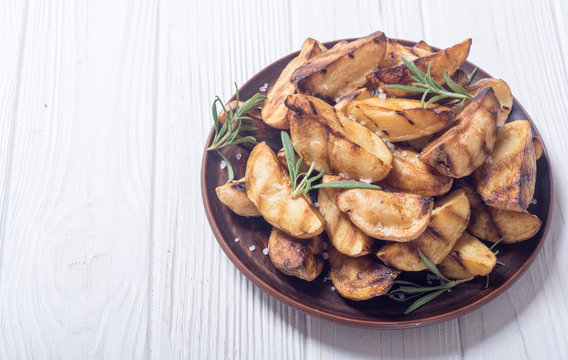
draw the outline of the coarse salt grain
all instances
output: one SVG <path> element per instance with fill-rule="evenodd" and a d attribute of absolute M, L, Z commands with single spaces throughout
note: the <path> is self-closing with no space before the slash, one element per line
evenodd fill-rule
<path fill-rule="evenodd" d="M 274 187 L 278 189 L 282 189 L 286 186 L 285 185 L 277 183 L 274 183 Z"/>
<path fill-rule="evenodd" d="M 348 174 L 346 173 L 339 173 L 338 175 L 341 177 L 345 178 L 349 178 Z"/>
<path fill-rule="evenodd" d="M 387 141 L 385 141 L 386 144 L 388 148 L 392 151 L 394 151 L 395 147 L 391 142 Z"/>
<path fill-rule="evenodd" d="M 261 90 L 259 91 L 263 92 L 267 90 L 268 88 L 268 83 L 264 83 L 264 85 L 258 89 Z"/>
<path fill-rule="evenodd" d="M 497 127 L 500 127 L 504 126 L 504 122 L 502 121 L 497 123 Z"/>
<path fill-rule="evenodd" d="M 235 156 L 237 160 L 240 160 L 242 156 L 241 153 L 237 153 Z"/>
<path fill-rule="evenodd" d="M 361 272 L 359 272 L 357 276 L 359 279 L 363 279 L 364 278 L 364 274 Z"/>
<path fill-rule="evenodd" d="M 320 206 L 319 202 L 316 201 L 314 204 L 316 208 L 319 208 L 319 204 Z"/>
<path fill-rule="evenodd" d="M 254 251 L 256 248 L 256 246 L 255 245 L 251 245 L 249 248 L 250 251 Z"/>
<path fill-rule="evenodd" d="M 493 163 L 493 160 L 490 155 L 486 160 L 486 163 L 491 164 Z"/>
<path fill-rule="evenodd" d="M 324 242 L 322 245 L 322 247 L 325 251 L 328 247 L 328 246 L 327 242 Z"/>
<path fill-rule="evenodd" d="M 387 97 L 385 93 L 379 93 L 378 97 L 381 99 L 386 99 L 386 97 Z"/>
<path fill-rule="evenodd" d="M 328 260 L 329 258 L 329 254 L 325 252 L 322 254 L 322 256 L 324 260 Z"/>
<path fill-rule="evenodd" d="M 348 117 L 350 119 L 354 121 L 356 120 L 355 116 L 354 116 L 350 114 Z"/>
<path fill-rule="evenodd" d="M 338 97 L 334 99 L 336 100 L 335 101 L 336 103 L 340 101 L 340 98 Z"/>
<path fill-rule="evenodd" d="M 223 159 L 220 163 L 220 169 L 225 169 L 227 165 L 225 161 Z"/>
<path fill-rule="evenodd" d="M 264 248 L 262 251 L 262 252 L 264 255 L 268 255 L 269 253 L 269 249 L 268 248 Z"/>
<path fill-rule="evenodd" d="M 531 204 L 537 204 L 537 200 L 534 198 L 533 198 L 530 203 Z"/>
<path fill-rule="evenodd" d="M 367 122 L 363 120 L 361 121 L 360 122 L 361 125 L 365 125 L 366 123 Z"/>
<path fill-rule="evenodd" d="M 405 157 L 409 154 L 405 151 L 402 151 L 401 153 L 402 157 Z"/>
<path fill-rule="evenodd" d="M 240 239 L 238 237 L 234 239 L 234 242 L 238 242 Z"/>
<path fill-rule="evenodd" d="M 331 290 L 334 291 L 337 289 L 333 286 L 331 286 Z"/>
<path fill-rule="evenodd" d="M 328 87 L 325 83 L 322 87 L 326 90 L 328 90 Z"/>
<path fill-rule="evenodd" d="M 366 178 L 362 178 L 361 177 L 360 182 L 363 182 L 369 184 L 373 181 L 372 180 L 371 178 L 365 179 Z"/>

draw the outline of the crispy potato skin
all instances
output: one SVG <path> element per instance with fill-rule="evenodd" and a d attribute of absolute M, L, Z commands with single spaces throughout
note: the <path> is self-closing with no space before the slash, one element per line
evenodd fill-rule
<path fill-rule="evenodd" d="M 467 39 L 462 42 L 444 50 L 433 53 L 413 60 L 414 64 L 425 73 L 430 62 L 433 62 L 431 69 L 431 75 L 434 80 L 443 85 L 445 82 L 443 78 L 445 71 L 448 71 L 449 76 L 452 76 L 457 69 L 464 63 L 467 58 L 471 44 L 471 39 Z M 395 84 L 412 85 L 413 81 L 410 77 L 413 73 L 403 64 L 388 68 L 382 68 L 368 75 L 367 78 L 368 82 L 372 84 L 375 89 L 381 89 L 388 95 L 399 97 L 416 97 L 417 93 L 406 90 L 398 89 L 392 89 L 385 87 L 390 84 Z"/>
<path fill-rule="evenodd" d="M 322 188 L 318 190 L 318 197 L 319 209 L 325 220 L 325 231 L 331 243 L 339 252 L 352 257 L 359 257 L 370 253 L 374 244 L 374 240 L 365 234 L 352 223 L 347 215 L 341 212 L 335 203 L 335 198 L 341 189 L 333 188 Z M 328 175 L 324 175 L 321 183 L 344 180 L 343 178 Z"/>
<path fill-rule="evenodd" d="M 423 40 L 420 40 L 414 47 L 414 49 L 419 49 L 424 50 L 431 53 L 434 52 L 433 48 Z"/>
<path fill-rule="evenodd" d="M 451 128 L 425 147 L 420 154 L 420 159 L 437 169 L 443 175 L 458 178 L 469 175 L 487 159 L 493 149 L 497 136 L 497 129 L 496 124 L 500 105 L 491 88 L 485 88 L 458 114 L 456 121 L 457 125 Z"/>
<path fill-rule="evenodd" d="M 311 95 L 333 102 L 338 102 L 334 99 L 346 96 L 365 84 L 367 74 L 378 68 L 386 50 L 386 38 L 382 32 L 375 32 L 369 36 L 335 46 L 331 49 L 316 56 L 293 72 L 290 79 L 300 93 Z"/>
<path fill-rule="evenodd" d="M 518 212 L 494 208 L 486 205 L 479 194 L 469 184 L 462 180 L 457 181 L 457 187 L 464 189 L 469 201 L 471 209 L 471 218 L 468 227 L 469 232 L 478 238 L 487 241 L 496 242 L 504 236 L 503 244 L 515 243 L 532 238 L 538 231 L 541 225 L 540 219 L 526 211 Z"/>
<path fill-rule="evenodd" d="M 357 258 L 346 256 L 330 246 L 328 250 L 331 267 L 330 273 L 331 279 L 336 289 L 341 296 L 345 298 L 358 301 L 370 299 L 384 294 L 388 292 L 392 286 L 394 280 L 400 272 L 389 268 L 381 264 L 370 256 L 357 257 Z"/>
<path fill-rule="evenodd" d="M 373 182 L 379 181 L 385 178 L 392 167 L 392 155 L 382 140 L 366 128 L 348 119 L 325 102 L 317 98 L 304 95 L 294 95 L 287 98 L 286 105 L 290 110 L 291 138 L 293 146 L 299 155 L 310 164 L 314 163 L 316 170 L 324 170 L 328 173 L 341 173 L 353 179 L 369 179 Z"/>
<path fill-rule="evenodd" d="M 412 241 L 403 243 L 390 242 L 383 245 L 376 255 L 388 266 L 392 267 L 405 271 L 417 271 L 426 270 L 426 266 L 419 256 L 417 249 L 420 249 L 430 260 L 436 264 L 440 263 L 449 253 L 467 226 L 470 215 L 470 207 L 466 196 L 463 190 L 456 190 L 451 193 L 439 201 L 435 206 L 428 227 L 419 237 Z"/>
<path fill-rule="evenodd" d="M 471 94 L 475 96 L 481 91 L 489 87 L 493 88 L 495 94 L 500 104 L 500 109 L 498 123 L 503 124 L 505 123 L 512 109 L 513 101 L 513 97 L 510 88 L 506 82 L 500 79 L 486 78 L 478 81 L 466 87 L 466 88 Z"/>
<path fill-rule="evenodd" d="M 353 101 L 359 100 L 363 100 L 367 99 L 371 97 L 371 92 L 366 88 L 360 88 L 362 89 L 358 89 L 352 93 L 345 96 L 338 102 L 334 105 L 334 108 L 338 111 L 344 113 L 346 109 L 347 105 Z"/>
<path fill-rule="evenodd" d="M 246 183 L 247 195 L 267 222 L 279 229 L 296 238 L 305 239 L 311 238 L 322 233 L 324 229 L 324 221 L 321 215 L 307 196 L 301 195 L 293 199 L 291 195 L 291 183 L 288 175 L 280 165 L 274 153 L 264 141 L 255 146 L 248 159 L 246 169 Z"/>
<path fill-rule="evenodd" d="M 345 115 L 366 127 L 373 132 L 379 134 L 383 138 L 391 142 L 399 142 L 416 139 L 436 133 L 450 126 L 453 122 L 453 110 L 436 104 L 425 110 L 421 105 L 419 100 L 370 97 L 365 100 L 359 100 L 350 102 L 345 108 Z"/>
<path fill-rule="evenodd" d="M 396 66 L 403 63 L 400 58 L 401 56 L 405 58 L 410 61 L 412 61 L 420 57 L 429 55 L 431 52 L 424 49 L 414 47 L 412 48 L 407 47 L 401 44 L 395 40 L 387 38 L 387 47 L 386 52 L 380 64 L 380 68 L 388 68 Z"/>
<path fill-rule="evenodd" d="M 246 183 L 244 178 L 222 185 L 216 188 L 216 193 L 220 201 L 237 214 L 242 216 L 253 217 L 261 216 L 261 215 L 256 207 L 248 197 L 246 193 Z"/>
<path fill-rule="evenodd" d="M 348 189 L 340 191 L 336 196 L 335 201 L 338 208 L 349 216 L 351 221 L 368 236 L 375 238 L 400 242 L 407 242 L 417 238 L 428 226 L 433 204 L 432 199 L 414 194 L 404 193 L 393 193 L 380 190 L 362 189 Z"/>
<path fill-rule="evenodd" d="M 543 146 L 540 138 L 536 137 L 534 137 L 532 138 L 534 149 L 535 147 L 535 154 L 537 161 L 542 156 L 543 150 Z"/>
<path fill-rule="evenodd" d="M 449 254 L 437 266 L 442 274 L 448 278 L 460 280 L 478 276 L 484 276 L 489 274 L 493 269 L 496 264 L 497 259 L 494 253 L 484 244 L 476 238 L 465 231 L 454 246 Z"/>
<path fill-rule="evenodd" d="M 474 177 L 477 190 L 486 204 L 503 210 L 520 211 L 526 210 L 534 194 L 536 178 L 536 155 L 532 139 L 529 121 L 515 121 L 506 124 L 498 130 L 497 140 L 493 151 L 487 161 L 474 172 Z"/>
<path fill-rule="evenodd" d="M 286 97 L 295 93 L 295 87 L 290 81 L 290 77 L 293 72 L 308 61 L 326 50 L 325 46 L 313 39 L 309 38 L 304 41 L 299 55 L 288 63 L 273 86 L 269 90 L 267 97 L 262 108 L 262 118 L 265 123 L 272 127 L 279 129 L 289 129 L 290 125 L 287 115 L 288 110 L 284 104 Z"/>
<path fill-rule="evenodd" d="M 393 152 L 393 167 L 386 179 L 381 182 L 388 187 L 397 191 L 407 192 L 427 197 L 440 196 L 445 194 L 450 191 L 453 183 L 453 178 L 442 175 L 429 165 L 419 159 L 419 153 L 409 148 L 401 147 L 397 147 Z"/>
<path fill-rule="evenodd" d="M 268 242 L 269 254 L 271 261 L 276 268 L 287 275 L 294 276 L 307 281 L 312 281 L 320 274 L 324 266 L 325 262 L 322 257 L 323 251 L 323 242 L 320 236 L 309 239 L 296 239 L 277 229 L 273 228 Z"/>

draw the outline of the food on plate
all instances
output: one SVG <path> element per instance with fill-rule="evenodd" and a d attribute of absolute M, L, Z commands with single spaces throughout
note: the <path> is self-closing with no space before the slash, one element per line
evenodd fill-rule
<path fill-rule="evenodd" d="M 405 271 L 419 271 L 427 269 L 427 267 L 418 254 L 418 248 L 431 261 L 435 264 L 439 263 L 448 255 L 460 236 L 466 228 L 470 217 L 470 208 L 468 200 L 463 190 L 460 189 L 452 192 L 437 202 L 434 206 L 429 224 L 425 231 L 415 240 L 408 242 L 388 242 L 383 245 L 376 255 L 380 259 L 388 266 Z"/>
<path fill-rule="evenodd" d="M 429 165 L 419 159 L 419 153 L 410 148 L 402 147 L 396 147 L 393 151 L 393 167 L 388 176 L 380 183 L 392 190 L 406 192 L 428 197 L 444 195 L 450 191 L 453 183 L 453 178 L 442 175 Z"/>
<path fill-rule="evenodd" d="M 487 159 L 493 149 L 497 136 L 497 119 L 500 105 L 491 88 L 486 88 L 478 93 L 457 116 L 455 125 L 426 146 L 420 154 L 420 158 L 444 175 L 457 178 L 469 175 Z"/>
<path fill-rule="evenodd" d="M 392 155 L 385 143 L 372 132 L 363 126 L 348 119 L 328 104 L 317 98 L 300 94 L 287 97 L 286 105 L 290 110 L 290 132 L 293 146 L 297 153 L 308 163 L 314 163 L 316 171 L 323 170 L 328 173 L 343 174 L 347 177 L 358 180 L 367 179 L 371 182 L 376 182 L 385 178 L 392 167 Z"/>
<path fill-rule="evenodd" d="M 382 295 L 388 292 L 399 272 L 381 264 L 375 259 L 368 255 L 360 257 L 350 257 L 342 254 L 331 246 L 328 249 L 331 267 L 330 272 L 330 276 L 334 286 L 341 296 L 353 300 L 365 300 Z"/>
<path fill-rule="evenodd" d="M 505 210 L 518 211 L 526 210 L 533 198 L 536 178 L 536 156 L 529 121 L 515 121 L 506 124 L 498 130 L 497 140 L 490 157 L 474 173 L 476 188 L 485 203 L 493 207 Z"/>
<path fill-rule="evenodd" d="M 297 239 L 273 227 L 268 243 L 269 254 L 271 261 L 275 267 L 287 275 L 294 276 L 307 281 L 313 281 L 321 272 L 325 263 L 322 256 L 323 252 L 323 240 L 318 236 L 307 239 Z"/>
<path fill-rule="evenodd" d="M 478 239 L 465 231 L 445 258 L 437 265 L 443 275 L 451 279 L 465 279 L 477 276 L 484 276 L 489 274 L 493 269 L 497 261 L 495 254 L 484 244 Z"/>
<path fill-rule="evenodd" d="M 347 189 L 339 192 L 335 198 L 336 205 L 343 212 L 348 215 L 352 223 L 369 236 L 380 239 L 401 242 L 407 242 L 417 238 L 426 228 L 431 217 L 433 203 L 432 199 L 415 194 L 390 192 L 380 190 L 362 189 Z"/>
<path fill-rule="evenodd" d="M 413 47 L 413 48 L 406 47 L 395 40 L 387 38 L 387 47 L 386 52 L 382 61 L 379 66 L 382 68 L 388 68 L 396 66 L 402 63 L 401 56 L 411 61 L 424 56 L 431 54 L 431 52 L 425 49 Z"/>
<path fill-rule="evenodd" d="M 334 103 L 344 96 L 351 93 L 366 83 L 366 75 L 372 71 L 378 68 L 386 50 L 386 38 L 382 32 L 375 32 L 369 36 L 339 45 L 314 57 L 308 62 L 301 66 L 292 73 L 290 80 L 296 87 L 299 93 L 316 96 Z"/>
<path fill-rule="evenodd" d="M 384 139 L 391 142 L 398 142 L 416 139 L 439 132 L 452 124 L 454 120 L 454 113 L 452 109 L 435 104 L 430 106 L 426 109 L 422 106 L 419 100 L 410 99 L 390 98 L 371 97 L 367 99 L 352 101 L 345 107 L 345 115 L 376 133 Z"/>
<path fill-rule="evenodd" d="M 325 231 L 332 245 L 340 252 L 346 255 L 354 257 L 362 256 L 371 253 L 374 242 L 374 239 L 365 234 L 350 221 L 349 217 L 345 214 L 336 206 L 335 201 L 336 196 L 340 191 L 340 189 L 334 188 L 322 188 L 318 190 L 318 197 L 319 209 L 325 220 Z M 327 183 L 333 181 L 345 180 L 339 177 L 330 175 L 324 175 L 322 179 L 322 183 Z"/>
<path fill-rule="evenodd" d="M 278 129 L 289 129 L 289 121 L 286 114 L 288 110 L 284 104 L 286 97 L 295 93 L 295 87 L 290 81 L 290 77 L 293 72 L 308 61 L 326 50 L 325 46 L 313 39 L 309 38 L 304 41 L 299 55 L 288 63 L 276 81 L 271 87 L 267 95 L 267 98 L 262 108 L 262 118 L 266 124 Z"/>
<path fill-rule="evenodd" d="M 539 137 L 534 137 L 532 138 L 534 149 L 535 147 L 535 155 L 537 160 L 541 157 L 543 152 L 543 147 L 542 142 Z"/>
<path fill-rule="evenodd" d="M 451 77 L 459 67 L 464 63 L 467 58 L 471 44 L 471 39 L 467 39 L 462 42 L 444 50 L 438 51 L 426 56 L 420 57 L 412 61 L 418 68 L 424 72 L 428 70 L 429 64 L 432 63 L 430 69 L 432 78 L 441 85 L 445 84 L 444 75 L 445 71 Z M 387 87 L 387 85 L 393 84 L 404 85 L 412 85 L 415 81 L 411 78 L 412 72 L 403 64 L 388 68 L 381 68 L 367 75 L 368 82 L 376 89 L 380 89 L 388 95 L 399 97 L 414 97 L 416 93 L 407 90 Z"/>
<path fill-rule="evenodd" d="M 216 188 L 216 193 L 220 201 L 231 209 L 235 213 L 242 216 L 252 217 L 261 216 L 258 210 L 252 201 L 248 197 L 246 193 L 246 183 L 244 178 L 232 181 Z"/>
<path fill-rule="evenodd" d="M 305 239 L 315 237 L 323 232 L 325 223 L 323 218 L 308 196 L 302 195 L 292 198 L 292 192 L 290 178 L 278 161 L 274 153 L 264 141 L 255 146 L 249 157 L 246 167 L 246 183 L 247 195 L 257 208 L 266 221 L 277 228 L 296 238 Z"/>
<path fill-rule="evenodd" d="M 471 94 L 475 96 L 484 89 L 488 88 L 492 88 L 499 102 L 500 106 L 499 118 L 497 123 L 502 126 L 506 121 L 512 109 L 513 97 L 510 88 L 506 82 L 500 79 L 486 78 L 478 81 L 466 87 L 466 88 Z"/>

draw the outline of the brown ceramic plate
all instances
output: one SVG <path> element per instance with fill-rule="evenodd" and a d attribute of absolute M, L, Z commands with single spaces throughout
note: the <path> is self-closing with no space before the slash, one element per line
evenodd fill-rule
<path fill-rule="evenodd" d="M 263 255 L 262 250 L 266 247 L 271 228 L 262 218 L 247 218 L 236 215 L 218 200 L 215 191 L 216 187 L 225 183 L 227 178 L 226 170 L 220 170 L 221 157 L 212 152 L 204 152 L 202 166 L 202 195 L 207 216 L 215 237 L 226 254 L 239 270 L 256 285 L 275 298 L 307 314 L 346 325 L 390 329 L 410 328 L 440 323 L 468 313 L 489 302 L 508 288 L 526 271 L 538 252 L 546 236 L 551 212 L 552 180 L 547 153 L 543 145 L 543 154 L 537 163 L 537 175 L 535 195 L 537 202 L 527 209 L 544 221 L 541 230 L 531 239 L 517 244 L 500 246 L 499 258 L 507 267 L 498 267 L 492 272 L 489 288 L 485 288 L 485 276 L 461 285 L 408 315 L 402 315 L 411 302 L 398 303 L 385 296 L 358 302 L 345 299 L 331 289 L 332 282 L 323 280 L 328 271 L 327 266 L 318 278 L 311 282 L 284 275 L 273 266 L 268 256 Z M 241 99 L 248 99 L 267 83 L 271 87 L 287 63 L 299 53 L 295 52 L 275 62 L 250 79 L 239 91 Z M 223 153 L 231 160 L 237 178 L 243 177 L 250 148 L 234 146 L 223 149 Z M 516 98 L 508 121 L 531 119 Z M 277 152 L 281 147 L 279 130 L 269 130 L 264 139 Z M 398 278 L 412 280 L 426 285 L 425 272 L 415 273 L 404 273 Z M 479 69 L 473 81 L 490 76 L 487 72 Z M 462 68 L 468 72 L 473 71 L 474 65 L 468 62 Z M 531 120 L 533 136 L 540 136 Z M 413 46 L 414 42 L 400 40 L 405 45 Z M 213 135 L 212 129 L 206 147 L 210 145 Z M 334 45 L 335 41 L 324 43 L 328 48 Z M 240 160 L 235 159 L 239 152 L 242 156 Z M 257 248 L 253 251 L 248 250 L 251 245 Z"/>

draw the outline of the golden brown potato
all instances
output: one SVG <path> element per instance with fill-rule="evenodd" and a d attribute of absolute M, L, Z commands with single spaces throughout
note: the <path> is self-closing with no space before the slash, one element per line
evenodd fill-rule
<path fill-rule="evenodd" d="M 434 49 L 428 44 L 423 40 L 420 41 L 414 45 L 414 49 L 419 49 L 424 50 L 431 53 L 432 52 L 434 52 Z"/>
<path fill-rule="evenodd" d="M 354 258 L 342 254 L 330 246 L 328 250 L 331 266 L 330 275 L 334 286 L 340 295 L 351 300 L 364 300 L 379 296 L 388 292 L 392 286 L 395 278 L 400 272 L 389 268 L 381 264 L 370 256 L 366 256 Z"/>
<path fill-rule="evenodd" d="M 386 50 L 386 38 L 382 32 L 376 32 L 370 35 L 335 47 L 314 57 L 307 63 L 301 66 L 291 75 L 290 80 L 295 85 L 298 92 L 319 97 L 335 103 L 341 98 L 351 93 L 365 84 L 367 74 L 378 68 Z"/>
<path fill-rule="evenodd" d="M 542 156 L 543 150 L 542 142 L 541 142 L 540 138 L 536 137 L 534 137 L 532 138 L 534 149 L 535 147 L 535 154 L 537 161 Z"/>
<path fill-rule="evenodd" d="M 335 199 L 337 207 L 343 212 L 347 214 L 352 222 L 367 235 L 375 238 L 400 242 L 407 242 L 416 238 L 427 228 L 432 210 L 432 199 L 409 193 L 393 193 L 380 190 L 362 189 L 350 189 L 339 192 Z"/>
<path fill-rule="evenodd" d="M 469 175 L 487 159 L 493 149 L 497 136 L 496 122 L 499 114 L 499 102 L 495 96 L 492 88 L 486 88 L 467 104 L 457 117 L 455 126 L 451 128 L 425 147 L 420 154 L 420 159 L 437 169 L 443 175 L 458 178 Z"/>
<path fill-rule="evenodd" d="M 512 109 L 513 101 L 513 97 L 510 88 L 506 82 L 500 79 L 488 78 L 484 78 L 466 87 L 466 88 L 471 94 L 475 96 L 484 89 L 489 87 L 493 88 L 495 96 L 496 96 L 500 104 L 500 109 L 498 122 L 498 126 L 502 126 L 506 121 Z"/>
<path fill-rule="evenodd" d="M 494 253 L 484 244 L 476 238 L 465 231 L 454 246 L 449 254 L 437 266 L 441 273 L 448 278 L 460 280 L 478 276 L 484 276 L 489 274 L 496 264 L 497 259 Z"/>
<path fill-rule="evenodd" d="M 387 47 L 386 52 L 379 66 L 382 68 L 390 68 L 398 65 L 402 63 L 400 58 L 401 56 L 407 59 L 407 60 L 412 61 L 420 57 L 429 55 L 432 52 L 419 48 L 410 48 L 405 46 L 401 44 L 395 40 L 387 38 Z"/>
<path fill-rule="evenodd" d="M 322 257 L 323 251 L 323 242 L 320 236 L 309 239 L 296 239 L 273 227 L 268 243 L 269 255 L 272 262 L 275 267 L 287 275 L 294 276 L 307 281 L 312 281 L 320 274 L 324 266 L 325 262 Z"/>
<path fill-rule="evenodd" d="M 248 197 L 246 193 L 246 183 L 244 178 L 222 185 L 216 188 L 216 193 L 220 201 L 227 206 L 238 215 L 252 217 L 261 216 L 261 215 L 256 207 Z"/>
<path fill-rule="evenodd" d="M 277 154 L 277 158 L 280 164 L 285 170 L 285 172 L 288 168 L 288 166 L 286 156 L 284 148 L 283 148 L 279 150 Z M 309 170 L 309 166 L 303 161 L 300 165 L 300 173 L 304 172 L 304 173 L 308 171 Z M 298 158 L 297 155 L 295 161 L 299 159 Z"/>
<path fill-rule="evenodd" d="M 429 64 L 432 62 L 431 71 L 432 78 L 443 86 L 445 82 L 443 77 L 445 72 L 448 71 L 448 75 L 452 76 L 457 69 L 464 63 L 467 58 L 471 44 L 471 39 L 467 39 L 462 42 L 444 50 L 433 53 L 429 55 L 418 58 L 412 61 L 421 71 L 426 72 Z M 388 95 L 399 97 L 416 97 L 417 93 L 406 90 L 386 88 L 387 85 L 392 84 L 412 85 L 415 81 L 409 77 L 414 74 L 403 64 L 388 68 L 382 68 L 368 75 L 367 80 L 376 89 L 381 89 Z"/>
<path fill-rule="evenodd" d="M 461 180 L 457 182 L 458 187 L 464 189 L 469 201 L 471 209 L 471 216 L 468 228 L 469 232 L 480 239 L 487 241 L 496 242 L 504 236 L 503 243 L 515 243 L 532 238 L 538 231 L 541 225 L 541 221 L 536 216 L 531 214 L 526 211 L 518 212 L 494 208 L 486 205 L 479 194 L 468 184 L 465 181 Z"/>
<path fill-rule="evenodd" d="M 409 148 L 400 147 L 396 147 L 393 153 L 393 167 L 386 179 L 381 182 L 389 188 L 398 191 L 413 193 L 423 196 L 440 196 L 446 194 L 452 188 L 453 178 L 447 177 L 440 174 L 432 167 L 419 159 L 419 153 Z"/>
<path fill-rule="evenodd" d="M 371 97 L 365 100 L 350 102 L 345 108 L 345 115 L 351 119 L 359 123 L 386 140 L 392 142 L 398 142 L 416 139 L 436 133 L 446 128 L 453 123 L 453 110 L 436 104 L 431 106 L 427 109 L 423 108 L 419 100 L 387 98 Z"/>
<path fill-rule="evenodd" d="M 450 78 L 460 86 L 464 88 L 468 85 L 469 81 L 469 76 L 466 72 L 461 69 L 458 69 Z M 449 89 L 449 88 L 446 84 L 445 86 Z"/>
<path fill-rule="evenodd" d="M 344 112 L 348 104 L 353 101 L 358 100 L 364 100 L 369 98 L 372 96 L 370 91 L 366 88 L 360 88 L 362 89 L 358 89 L 352 93 L 347 95 L 334 105 L 334 107 L 337 111 Z"/>
<path fill-rule="evenodd" d="M 418 254 L 418 249 L 435 264 L 440 263 L 449 253 L 467 226 L 470 214 L 470 207 L 466 196 L 463 190 L 456 190 L 451 193 L 436 203 L 428 227 L 419 237 L 412 241 L 403 243 L 388 242 L 378 251 L 377 256 L 388 266 L 396 268 L 404 271 L 418 271 L 425 270 L 427 267 Z"/>
<path fill-rule="evenodd" d="M 294 95 L 287 98 L 286 105 L 290 109 L 291 137 L 292 143 L 296 151 L 306 162 L 315 164 L 316 170 L 324 170 L 328 173 L 343 174 L 347 177 L 355 179 L 365 179 L 372 182 L 380 181 L 387 176 L 392 166 L 392 154 L 382 140 L 373 133 L 363 126 L 348 119 L 325 102 L 317 98 L 304 95 Z"/>
<path fill-rule="evenodd" d="M 341 212 L 335 203 L 335 198 L 341 189 L 333 188 L 322 188 L 318 190 L 318 197 L 319 209 L 325 220 L 325 231 L 332 245 L 340 252 L 346 255 L 354 257 L 362 256 L 370 253 L 374 244 L 374 240 L 365 234 L 352 223 L 347 215 Z M 336 176 L 324 175 L 321 183 L 327 183 L 333 181 L 339 181 L 344 179 Z"/>
<path fill-rule="evenodd" d="M 485 203 L 491 206 L 505 210 L 518 211 L 526 210 L 534 195 L 536 176 L 536 156 L 532 139 L 529 121 L 513 121 L 498 129 L 497 140 L 491 156 L 474 173 L 476 188 Z"/>
<path fill-rule="evenodd" d="M 267 97 L 262 108 L 262 119 L 270 126 L 279 129 L 289 129 L 289 121 L 287 117 L 287 109 L 284 104 L 286 97 L 295 93 L 295 87 L 290 81 L 290 76 L 295 70 L 315 56 L 320 54 L 326 50 L 325 46 L 313 39 L 309 38 L 304 41 L 299 55 L 288 63 L 273 86 L 269 90 Z"/>
<path fill-rule="evenodd" d="M 247 195 L 257 208 L 265 220 L 275 227 L 296 238 L 305 239 L 311 238 L 322 233 L 324 229 L 324 220 L 307 195 L 300 195 L 295 198 L 291 197 L 291 184 L 289 176 L 280 165 L 274 153 L 264 141 L 255 147 L 249 157 L 246 168 L 246 183 Z"/>

